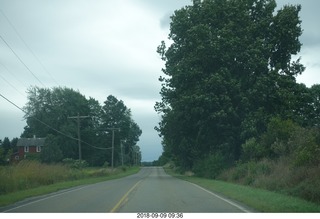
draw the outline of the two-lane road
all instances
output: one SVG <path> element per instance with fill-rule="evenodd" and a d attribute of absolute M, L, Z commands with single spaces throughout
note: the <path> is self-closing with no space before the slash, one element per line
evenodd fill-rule
<path fill-rule="evenodd" d="M 119 179 L 107 181 L 86 186 L 82 186 L 27 200 L 15 204 L 2 209 L 5 212 L 69 212 L 73 213 L 86 212 L 145 212 L 205 212 L 209 213 L 218 212 L 250 212 L 247 208 L 208 191 L 196 185 L 167 175 L 161 167 L 145 167 L 137 174 Z"/>

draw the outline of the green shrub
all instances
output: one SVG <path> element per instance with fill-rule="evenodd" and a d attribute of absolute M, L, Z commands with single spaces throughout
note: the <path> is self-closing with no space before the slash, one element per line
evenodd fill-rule
<path fill-rule="evenodd" d="M 275 117 L 270 120 L 267 127 L 267 130 L 261 137 L 260 143 L 267 153 L 265 155 L 266 158 L 275 158 L 273 157 L 279 158 L 279 157 L 288 155 L 290 152 L 290 150 L 288 142 L 294 132 L 298 129 L 299 129 L 299 126 L 290 120 L 283 120 L 277 117 Z"/>
<path fill-rule="evenodd" d="M 255 185 L 258 177 L 271 175 L 272 170 L 272 166 L 270 162 L 264 159 L 264 160 L 258 162 L 256 161 L 251 161 L 243 163 L 237 163 L 236 166 L 223 173 L 219 175 L 219 179 L 238 183 L 246 185 Z"/>
<path fill-rule="evenodd" d="M 25 157 L 28 161 L 29 160 L 40 161 L 40 154 L 38 153 L 27 153 Z"/>
<path fill-rule="evenodd" d="M 293 134 L 289 140 L 289 144 L 292 151 L 293 163 L 296 166 L 300 166 L 307 165 L 316 166 L 320 164 L 320 145 L 318 141 L 319 130 L 315 129 L 310 129 L 300 128 L 300 129 L 293 133 Z"/>
<path fill-rule="evenodd" d="M 234 181 L 239 181 L 237 182 L 242 181 L 240 180 L 248 175 L 248 171 L 247 166 L 248 165 L 244 164 L 239 163 L 236 167 L 234 167 L 232 172 L 231 173 L 231 180 Z"/>
<path fill-rule="evenodd" d="M 320 204 L 320 166 L 311 167 L 309 166 L 300 166 L 302 167 L 298 167 L 292 168 L 292 169 L 290 177 L 290 183 L 287 187 L 282 190 L 287 194 L 299 197 L 310 201 L 315 202 Z"/>
<path fill-rule="evenodd" d="M 255 187 L 277 192 L 298 197 L 310 201 L 317 203 L 320 203 L 320 166 L 293 166 L 290 157 L 283 157 L 277 160 L 265 159 L 257 162 L 253 161 L 242 163 L 237 163 L 236 166 L 224 171 L 219 175 L 218 179 L 244 185 L 249 185 Z"/>
<path fill-rule="evenodd" d="M 81 169 L 89 166 L 88 162 L 84 160 L 75 160 L 71 158 L 66 158 L 62 160 L 62 163 L 72 168 L 79 169 Z"/>
<path fill-rule="evenodd" d="M 286 192 L 287 193 L 293 196 L 299 197 L 313 202 L 320 203 L 320 186 L 315 186 L 314 187 L 314 182 L 311 182 L 308 180 L 305 181 L 300 183 L 296 185 L 297 186 L 285 190 Z M 320 181 L 316 183 L 319 185 Z"/>
<path fill-rule="evenodd" d="M 61 150 L 57 141 L 57 137 L 56 137 L 53 135 L 49 134 L 46 138 L 44 147 L 43 148 L 40 155 L 41 162 L 46 163 L 56 163 L 61 161 L 63 157 L 62 151 Z"/>
<path fill-rule="evenodd" d="M 112 171 L 111 169 L 103 168 L 98 169 L 94 168 L 93 169 L 89 168 L 88 169 L 85 174 L 91 177 L 100 177 L 109 176 Z"/>
<path fill-rule="evenodd" d="M 257 142 L 256 138 L 250 138 L 243 144 L 242 145 L 242 159 L 245 160 L 256 160 L 260 159 L 264 156 L 265 152 L 264 148 Z"/>
<path fill-rule="evenodd" d="M 194 166 L 193 171 L 197 176 L 209 178 L 213 179 L 217 177 L 222 171 L 225 167 L 225 162 L 223 156 L 219 153 L 215 154 L 212 154 L 203 159 L 197 161 Z"/>
<path fill-rule="evenodd" d="M 109 162 L 105 161 L 102 167 L 106 168 L 109 167 L 110 163 L 109 165 Z"/>

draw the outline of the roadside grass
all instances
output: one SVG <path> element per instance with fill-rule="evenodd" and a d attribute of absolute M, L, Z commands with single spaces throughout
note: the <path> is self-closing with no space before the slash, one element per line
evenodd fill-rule
<path fill-rule="evenodd" d="M 114 179 L 120 178 L 131 175 L 136 173 L 141 169 L 138 167 L 127 167 L 125 168 L 121 167 L 116 169 L 112 170 L 104 168 L 85 168 L 82 170 L 74 170 L 75 174 L 74 179 L 66 179 L 63 181 L 57 182 L 47 185 L 43 185 L 35 186 L 31 188 L 23 189 L 16 191 L 0 195 L 0 207 L 6 206 L 25 199 L 31 197 L 43 195 L 61 190 L 70 188 L 82 185 L 87 185 Z"/>
<path fill-rule="evenodd" d="M 306 201 L 302 199 L 273 192 L 261 189 L 220 181 L 202 178 L 191 176 L 187 176 L 178 174 L 171 169 L 165 167 L 165 171 L 169 174 L 180 179 L 188 181 L 198 185 L 206 189 L 215 193 L 220 194 L 226 197 L 242 203 L 254 209 L 258 212 L 279 213 L 283 213 L 310 212 L 320 212 L 320 206 L 314 203 Z"/>
<path fill-rule="evenodd" d="M 287 195 L 296 197 L 320 205 L 320 166 L 294 166 L 287 157 L 283 157 L 275 160 L 266 159 L 241 163 L 237 163 L 234 167 L 224 170 L 216 179 L 222 181 L 253 187 Z"/>

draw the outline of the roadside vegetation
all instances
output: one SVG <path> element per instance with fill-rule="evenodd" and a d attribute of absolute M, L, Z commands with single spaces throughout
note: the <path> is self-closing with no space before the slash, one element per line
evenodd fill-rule
<path fill-rule="evenodd" d="M 299 39 L 303 32 L 300 17 L 301 5 L 285 5 L 281 8 L 277 8 L 277 0 L 227 1 L 208 0 L 204 1 L 193 0 L 193 4 L 175 11 L 171 18 L 169 38 L 173 41 L 169 46 L 164 40 L 158 47 L 157 51 L 165 64 L 160 79 L 162 100 L 155 104 L 155 109 L 162 118 L 156 129 L 162 138 L 163 153 L 156 163 L 162 165 L 169 162 L 174 163 L 176 170 L 181 173 L 191 173 L 198 177 L 221 180 L 271 191 L 300 198 L 320 205 L 320 84 L 315 84 L 310 87 L 296 81 L 297 76 L 304 73 L 305 67 L 300 63 L 301 57 L 297 56 L 302 46 Z"/>
<path fill-rule="evenodd" d="M 207 161 L 201 164 L 202 170 L 194 168 L 198 176 L 217 179 L 249 186 L 265 189 L 283 194 L 294 196 L 320 204 L 320 130 L 316 128 L 303 128 L 289 120 L 272 119 L 267 128 L 266 132 L 258 138 L 252 138 L 246 141 L 242 146 L 243 151 L 240 159 L 232 166 L 228 168 L 224 166 L 220 167 L 221 163 L 214 159 Z"/>
<path fill-rule="evenodd" d="M 0 206 L 11 204 L 17 201 L 33 196 L 45 194 L 80 185 L 94 183 L 125 176 L 139 172 L 139 167 L 119 167 L 112 170 L 110 167 L 84 167 L 86 166 L 84 162 L 75 161 L 71 162 L 69 158 L 67 164 L 59 163 L 61 164 L 47 164 L 32 160 L 24 160 L 15 165 L 5 166 L 0 166 Z"/>
<path fill-rule="evenodd" d="M 240 159 L 232 165 L 228 166 L 221 158 L 218 154 L 198 162 L 193 168 L 187 171 L 171 162 L 171 167 L 178 173 L 191 176 L 202 177 L 204 181 L 207 179 L 213 179 L 254 188 L 266 190 L 287 196 L 296 197 L 314 203 L 320 207 L 320 131 L 315 128 L 303 128 L 290 120 L 282 120 L 278 118 L 273 118 L 268 125 L 267 131 L 258 138 L 252 138 L 246 141 L 242 146 L 242 153 Z M 304 209 L 298 208 L 294 211 L 308 211 L 309 208 Z M 169 162 L 163 158 L 162 162 Z M 161 165 L 161 159 L 157 162 Z"/>
<path fill-rule="evenodd" d="M 219 180 L 215 180 L 203 178 L 192 176 L 192 172 L 188 172 L 185 174 L 180 174 L 174 170 L 174 168 L 166 166 L 165 171 L 173 176 L 190 182 L 198 185 L 206 189 L 215 193 L 233 200 L 241 202 L 249 207 L 251 211 L 256 212 L 282 213 L 295 212 L 320 212 L 320 205 L 299 198 L 262 189 L 254 188 L 249 186 L 239 185 L 234 183 L 230 183 Z"/>

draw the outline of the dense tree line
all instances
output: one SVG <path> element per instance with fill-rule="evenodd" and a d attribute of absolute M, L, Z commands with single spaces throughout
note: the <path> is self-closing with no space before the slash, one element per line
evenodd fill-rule
<path fill-rule="evenodd" d="M 71 89 L 58 87 L 50 89 L 35 87 L 31 87 L 28 91 L 28 101 L 24 108 L 27 125 L 24 129 L 21 137 L 32 137 L 35 135 L 38 137 L 46 137 L 46 144 L 41 153 L 40 159 L 45 162 L 58 162 L 66 158 L 79 159 L 78 137 L 77 132 L 78 127 L 77 120 L 69 117 L 82 116 L 89 116 L 80 120 L 81 145 L 82 159 L 86 161 L 91 165 L 98 165 L 111 164 L 112 133 L 111 128 L 118 128 L 114 132 L 114 165 L 122 165 L 122 156 L 125 165 L 130 165 L 136 163 L 137 155 L 141 153 L 139 147 L 136 145 L 142 132 L 138 125 L 132 118 L 131 111 L 122 101 L 111 95 L 109 95 L 103 105 L 93 98 L 87 98 L 78 91 Z"/>
<path fill-rule="evenodd" d="M 302 73 L 305 68 L 300 62 L 300 58 L 293 60 L 292 56 L 298 54 L 302 46 L 298 38 L 302 35 L 301 22 L 299 14 L 301 9 L 300 5 L 287 5 L 275 12 L 276 0 L 194 0 L 192 5 L 176 10 L 171 17 L 171 21 L 169 38 L 172 42 L 168 48 L 164 41 L 159 46 L 157 50 L 165 64 L 163 71 L 164 76 L 160 76 L 162 101 L 156 103 L 155 109 L 161 116 L 161 121 L 156 128 L 163 139 L 163 147 L 164 151 L 159 160 L 165 162 L 172 160 L 183 169 L 202 169 L 198 166 L 208 166 L 212 168 L 211 173 L 231 165 L 248 155 L 248 149 L 253 141 L 259 142 L 264 152 L 261 156 L 272 157 L 273 149 L 267 150 L 273 142 L 263 145 L 263 138 L 273 124 L 283 124 L 278 121 L 290 121 L 300 127 L 319 127 L 320 85 L 315 85 L 310 88 L 296 82 L 296 76 Z"/>

